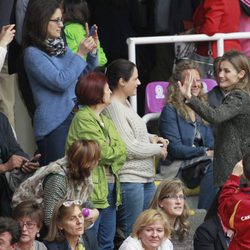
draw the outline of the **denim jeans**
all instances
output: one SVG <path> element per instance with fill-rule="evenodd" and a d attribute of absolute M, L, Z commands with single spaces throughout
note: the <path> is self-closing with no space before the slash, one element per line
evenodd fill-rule
<path fill-rule="evenodd" d="M 51 162 L 63 157 L 65 154 L 65 145 L 68 132 L 70 125 L 74 115 L 73 113 L 70 113 L 63 123 L 61 124 L 55 129 L 47 135 L 41 140 L 37 141 L 38 150 L 41 154 L 40 165 L 43 166 L 48 164 Z"/>
<path fill-rule="evenodd" d="M 131 183 L 125 182 L 121 184 L 122 204 L 119 208 L 118 210 L 118 214 L 117 218 L 118 222 L 117 224 L 123 233 L 126 239 L 132 231 L 132 227 L 135 221 L 141 212 L 149 207 L 150 202 L 153 197 L 155 190 L 155 186 L 153 182 L 147 183 Z"/>
<path fill-rule="evenodd" d="M 200 185 L 200 192 L 199 197 L 198 208 L 203 209 L 201 208 L 208 210 L 212 204 L 216 196 L 219 189 L 213 186 L 213 166 L 211 163 L 206 173 L 201 180 Z"/>
<path fill-rule="evenodd" d="M 114 248 L 114 241 L 116 226 L 116 185 L 112 183 L 108 183 L 108 199 L 109 207 L 108 207 L 104 209 L 99 209 L 100 214 L 94 225 L 94 229 L 95 229 L 97 235 L 98 245 L 98 250 L 113 250 Z"/>

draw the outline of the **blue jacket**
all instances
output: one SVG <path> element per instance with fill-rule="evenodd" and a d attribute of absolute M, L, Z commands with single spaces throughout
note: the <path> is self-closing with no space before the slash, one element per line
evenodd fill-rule
<path fill-rule="evenodd" d="M 183 159 L 189 159 L 200 156 L 205 155 L 207 149 L 213 149 L 214 140 L 211 128 L 200 121 L 197 121 L 197 126 L 202 138 L 203 144 L 205 146 L 197 147 L 193 147 L 194 140 L 195 134 L 195 127 L 192 122 L 188 122 L 179 115 L 176 110 L 174 106 L 170 104 L 167 104 L 162 111 L 161 116 L 160 114 L 159 128 L 161 136 L 169 140 L 168 153 L 168 159 L 172 161 L 172 160 Z"/>
<path fill-rule="evenodd" d="M 73 54 L 69 48 L 67 48 L 66 54 L 62 56 L 51 56 L 35 47 L 27 47 L 24 51 L 24 65 L 32 91 L 36 107 L 34 118 L 34 131 L 36 140 L 42 139 L 61 124 L 69 115 L 74 105 L 73 99 L 75 96 L 75 86 L 78 79 L 81 74 L 84 74 L 94 69 L 98 64 L 98 58 L 90 53 L 88 54 L 87 61 L 83 60 L 79 55 Z"/>

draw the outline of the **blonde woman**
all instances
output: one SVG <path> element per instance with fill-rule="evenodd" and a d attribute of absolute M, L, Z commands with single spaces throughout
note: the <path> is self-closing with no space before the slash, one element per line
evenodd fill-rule
<path fill-rule="evenodd" d="M 119 250 L 173 250 L 173 245 L 169 239 L 170 233 L 170 226 L 166 217 L 161 211 L 152 209 L 148 209 L 141 213 L 134 224 L 133 229 L 131 235 L 124 241 Z"/>

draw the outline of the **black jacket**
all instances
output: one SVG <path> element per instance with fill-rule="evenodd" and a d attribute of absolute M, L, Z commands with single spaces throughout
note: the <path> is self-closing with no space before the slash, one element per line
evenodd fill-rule
<path fill-rule="evenodd" d="M 195 233 L 194 238 L 194 250 L 226 250 L 228 249 L 226 241 L 226 237 L 223 231 L 220 220 L 217 214 L 214 215 L 214 216 L 207 220 L 198 227 Z"/>
<path fill-rule="evenodd" d="M 91 230 L 86 230 L 83 236 L 83 238 L 85 246 L 85 250 L 97 250 L 98 248 L 97 240 L 96 237 L 95 233 L 93 229 L 89 229 Z M 70 250 L 70 248 L 68 244 L 67 240 L 62 241 L 64 242 L 51 242 L 45 241 L 44 243 L 46 246 L 48 250 Z"/>

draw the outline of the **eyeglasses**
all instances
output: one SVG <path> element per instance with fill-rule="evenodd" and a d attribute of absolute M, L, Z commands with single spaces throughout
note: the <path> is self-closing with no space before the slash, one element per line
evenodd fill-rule
<path fill-rule="evenodd" d="M 80 200 L 68 200 L 64 202 L 63 201 L 63 206 L 68 207 L 72 205 L 72 204 L 77 205 L 82 205 L 82 201 Z"/>
<path fill-rule="evenodd" d="M 178 200 L 178 199 L 181 200 L 185 200 L 186 198 L 186 196 L 184 195 L 167 195 L 163 197 L 162 200 L 165 199 Z"/>
<path fill-rule="evenodd" d="M 27 222 L 19 221 L 19 223 L 22 229 L 24 225 L 25 225 L 27 229 L 33 229 L 35 225 L 36 225 L 38 224 L 29 221 Z"/>
<path fill-rule="evenodd" d="M 58 18 L 56 19 L 52 19 L 48 21 L 56 22 L 58 25 L 63 24 L 63 19 L 62 18 Z"/>

